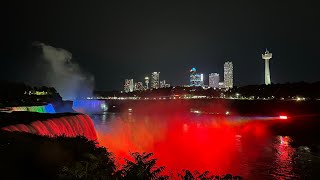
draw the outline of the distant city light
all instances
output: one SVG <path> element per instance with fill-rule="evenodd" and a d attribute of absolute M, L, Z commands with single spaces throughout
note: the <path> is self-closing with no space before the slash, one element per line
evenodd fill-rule
<path fill-rule="evenodd" d="M 296 99 L 294 100 L 299 101 L 304 101 L 306 99 L 303 97 L 296 97 Z"/>

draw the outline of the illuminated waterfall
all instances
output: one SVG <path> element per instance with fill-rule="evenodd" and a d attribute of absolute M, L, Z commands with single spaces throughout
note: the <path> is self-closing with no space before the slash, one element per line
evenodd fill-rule
<path fill-rule="evenodd" d="M 38 106 L 24 106 L 12 107 L 8 108 L 12 111 L 26 111 L 30 112 L 47 113 L 55 113 L 55 110 L 52 104 L 46 104 L 48 105 Z"/>
<path fill-rule="evenodd" d="M 2 130 L 13 131 L 25 132 L 40 135 L 53 137 L 58 136 L 64 135 L 68 137 L 74 137 L 79 135 L 83 135 L 90 140 L 96 140 L 97 138 L 96 132 L 94 128 L 94 125 L 90 117 L 84 114 L 71 114 L 73 115 L 68 115 L 60 117 L 56 117 L 50 118 L 46 120 L 37 120 L 33 121 L 28 124 L 18 124 L 2 127 Z"/>
<path fill-rule="evenodd" d="M 100 112 L 108 110 L 108 107 L 105 101 L 103 100 L 75 100 L 74 99 L 72 108 L 76 111 L 82 113 L 86 112 L 89 113 L 96 112 Z"/>

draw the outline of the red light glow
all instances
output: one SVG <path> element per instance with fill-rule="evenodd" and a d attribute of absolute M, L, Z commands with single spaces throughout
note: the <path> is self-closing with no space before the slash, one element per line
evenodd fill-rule
<path fill-rule="evenodd" d="M 81 135 L 83 135 L 90 140 L 96 140 L 97 136 L 95 131 L 93 122 L 89 116 L 84 114 L 78 114 L 76 115 L 60 117 L 55 117 L 47 120 L 39 121 L 41 120 L 34 121 L 29 124 L 18 124 L 7 126 L 0 129 L 10 131 L 14 131 L 25 132 L 45 136 L 49 136 L 51 137 L 64 135 L 68 137 L 75 137 Z"/>
<path fill-rule="evenodd" d="M 238 165 L 243 163 L 243 157 L 247 157 L 245 161 L 258 158 L 264 151 L 264 147 L 268 133 L 264 125 L 257 121 L 247 122 L 236 122 L 223 119 L 207 118 L 195 119 L 191 117 L 177 116 L 169 118 L 161 117 L 155 117 L 149 118 L 129 116 L 114 120 L 106 124 L 96 125 L 99 143 L 113 152 L 120 165 L 123 164 L 123 158 L 129 158 L 128 152 L 153 152 L 158 161 L 158 165 L 166 166 L 166 170 L 180 171 L 184 169 L 203 171 L 208 170 L 215 174 L 224 174 L 228 173 L 240 175 L 247 177 L 250 173 L 251 167 Z M 109 127 L 106 131 L 105 127 Z"/>
<path fill-rule="evenodd" d="M 284 115 L 280 115 L 279 118 L 282 119 L 288 119 L 288 117 Z"/>

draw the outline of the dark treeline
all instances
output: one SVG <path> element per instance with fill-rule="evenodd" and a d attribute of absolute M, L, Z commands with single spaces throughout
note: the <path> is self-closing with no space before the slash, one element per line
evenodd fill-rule
<path fill-rule="evenodd" d="M 310 83 L 302 82 L 297 83 L 276 84 L 268 85 L 251 85 L 238 88 L 235 89 L 236 92 L 239 93 L 244 96 L 252 96 L 269 97 L 273 96 L 276 98 L 290 98 L 296 96 L 301 96 L 306 98 L 315 99 L 319 99 L 320 97 L 320 82 Z"/>
<path fill-rule="evenodd" d="M 51 87 L 42 86 L 40 87 L 33 87 L 24 83 L 18 82 L 0 81 L 0 106 L 9 106 L 30 105 L 34 105 L 38 103 L 44 103 L 48 102 L 61 101 L 62 99 L 58 92 L 57 92 L 55 88 Z"/>
<path fill-rule="evenodd" d="M 169 179 L 169 176 L 164 173 L 165 167 L 158 167 L 157 162 L 152 153 L 131 153 L 131 159 L 125 159 L 125 163 L 121 166 L 117 166 L 113 154 L 103 147 L 99 147 L 94 141 L 89 141 L 84 137 L 81 136 L 73 138 L 61 137 L 52 138 L 18 132 L 12 132 L 0 131 L 0 166 L 1 168 L 0 179 L 89 179 L 142 179 Z M 239 176 L 233 176 L 229 174 L 222 176 L 212 175 L 207 171 L 202 173 L 194 172 L 193 173 L 188 170 L 184 170 L 175 175 L 180 179 L 186 179 L 190 180 L 197 179 L 243 179 Z"/>
<path fill-rule="evenodd" d="M 298 83 L 275 84 L 269 85 L 251 85 L 240 87 L 235 87 L 227 91 L 220 89 L 212 89 L 214 88 L 204 89 L 201 87 L 182 87 L 180 86 L 141 91 L 135 91 L 130 93 L 126 93 L 119 91 L 94 91 L 94 96 L 113 97 L 111 96 L 122 97 L 130 97 L 134 96 L 143 97 L 175 96 L 187 95 L 194 96 L 222 97 L 223 95 L 226 97 L 235 96 L 236 92 L 242 97 L 251 97 L 268 98 L 273 97 L 277 99 L 283 98 L 287 99 L 298 96 L 313 99 L 320 99 L 320 82 L 310 83 L 300 82 Z M 54 87 L 48 87 L 44 86 L 40 87 L 33 87 L 24 83 L 18 82 L 0 81 L 0 106 L 3 105 L 10 106 L 32 104 L 44 102 L 58 102 L 62 100 L 61 97 Z M 43 92 L 46 94 L 39 94 L 39 92 Z"/>
<path fill-rule="evenodd" d="M 114 96 L 119 97 L 133 97 L 131 96 L 146 97 L 171 96 L 178 95 L 196 95 L 200 96 L 221 97 L 222 95 L 234 97 L 237 92 L 241 96 L 248 97 L 252 96 L 262 98 L 267 98 L 272 97 L 280 99 L 281 98 L 288 99 L 297 96 L 301 96 L 306 98 L 315 99 L 320 99 L 320 82 L 311 83 L 301 82 L 298 83 L 275 84 L 269 85 L 251 85 L 240 87 L 235 87 L 227 91 L 220 89 L 215 89 L 211 88 L 207 89 L 203 89 L 202 87 L 179 87 L 181 86 L 167 88 L 163 88 L 151 90 L 139 91 L 135 91 L 130 93 L 126 93 L 117 91 L 95 91 L 94 94 L 96 96 L 110 97 Z"/>

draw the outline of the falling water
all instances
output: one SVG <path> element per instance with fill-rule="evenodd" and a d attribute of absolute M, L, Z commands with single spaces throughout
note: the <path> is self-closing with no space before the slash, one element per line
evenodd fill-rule
<path fill-rule="evenodd" d="M 108 107 L 105 101 L 103 100 L 74 100 L 73 102 L 73 106 L 72 108 L 76 111 L 82 113 L 87 112 L 91 113 L 104 111 L 108 110 Z"/>
<path fill-rule="evenodd" d="M 94 128 L 94 125 L 90 117 L 84 114 L 77 114 L 75 115 L 66 116 L 60 117 L 47 119 L 42 121 L 38 120 L 34 121 L 29 124 L 19 124 L 6 126 L 2 128 L 2 130 L 13 131 L 17 131 L 30 133 L 39 135 L 48 136 L 59 136 L 64 135 L 68 137 L 74 137 L 80 135 L 86 136 L 89 140 L 96 140 L 97 138 L 96 132 Z"/>

